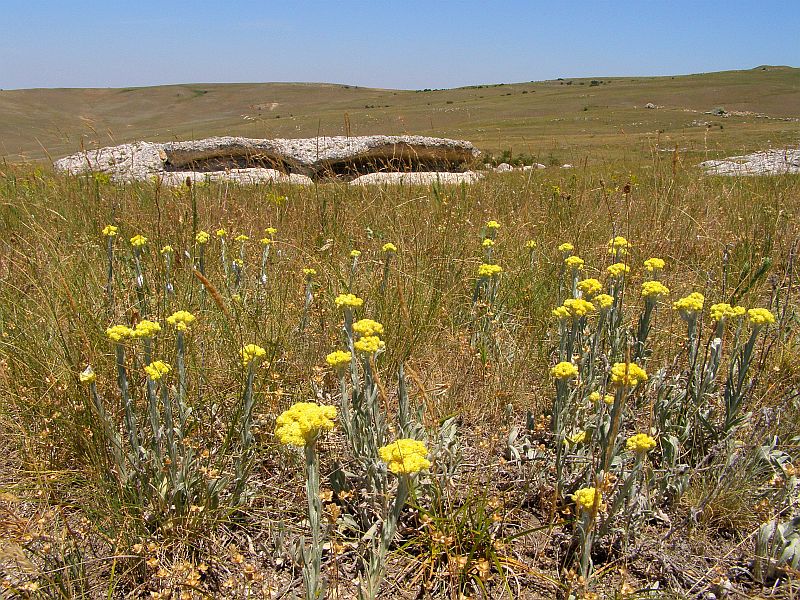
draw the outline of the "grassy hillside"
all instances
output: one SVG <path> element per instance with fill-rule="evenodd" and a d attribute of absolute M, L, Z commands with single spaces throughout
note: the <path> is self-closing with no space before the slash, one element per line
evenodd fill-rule
<path fill-rule="evenodd" d="M 9 160 L 54 158 L 86 148 L 142 139 L 151 140 L 189 139 L 224 134 L 257 137 L 311 137 L 316 135 L 411 134 L 445 136 L 469 139 L 485 150 L 531 154 L 543 162 L 577 162 L 627 157 L 635 160 L 650 154 L 653 148 L 682 148 L 686 152 L 712 155 L 799 143 L 800 131 L 800 69 L 785 67 L 759 67 L 749 70 L 669 77 L 574 79 L 436 90 L 389 90 L 327 84 L 266 83 L 262 84 L 193 84 L 121 89 L 39 89 L 0 91 L 0 155 Z M 703 113 L 720 106 L 728 111 L 760 114 L 732 114 L 726 118 Z M 656 110 L 643 108 L 648 102 L 657 106 Z"/>

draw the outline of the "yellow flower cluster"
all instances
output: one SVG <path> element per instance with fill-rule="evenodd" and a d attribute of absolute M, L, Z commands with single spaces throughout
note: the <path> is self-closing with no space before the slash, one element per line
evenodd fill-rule
<path fill-rule="evenodd" d="M 564 262 L 569 269 L 578 271 L 584 269 L 584 260 L 578 256 L 573 255 L 566 258 Z"/>
<path fill-rule="evenodd" d="M 201 230 L 196 234 L 195 239 L 196 242 L 201 245 L 207 244 L 210 240 L 210 235 L 208 232 Z"/>
<path fill-rule="evenodd" d="M 353 259 L 360 257 L 362 253 L 358 250 L 356 249 L 354 249 L 350 251 L 350 258 L 354 258 Z"/>
<path fill-rule="evenodd" d="M 642 286 L 642 296 L 645 298 L 652 298 L 657 299 L 662 296 L 665 296 L 669 294 L 669 289 L 659 281 L 645 281 Z"/>
<path fill-rule="evenodd" d="M 397 248 L 393 243 L 389 242 L 389 243 L 384 244 L 382 248 L 382 251 L 386 253 L 395 253 L 397 252 Z"/>
<path fill-rule="evenodd" d="M 595 392 L 591 392 L 588 398 L 591 402 L 598 402 L 602 399 L 602 395 L 597 391 L 593 391 Z"/>
<path fill-rule="evenodd" d="M 236 242 L 243 243 L 249 240 L 249 236 L 248 236 L 244 234 L 239 234 L 235 239 Z"/>
<path fill-rule="evenodd" d="M 566 242 L 558 246 L 558 250 L 563 253 L 565 254 L 570 253 L 574 250 L 574 246 L 570 243 Z"/>
<path fill-rule="evenodd" d="M 594 305 L 590 302 L 581 298 L 576 299 L 571 298 L 564 301 L 563 305 L 553 310 L 553 315 L 560 319 L 573 318 L 579 318 L 595 311 Z"/>
<path fill-rule="evenodd" d="M 620 277 L 625 275 L 630 272 L 630 267 L 624 263 L 618 262 L 607 267 L 607 272 L 613 277 Z"/>
<path fill-rule="evenodd" d="M 277 229 L 273 227 L 269 227 L 265 229 L 265 234 L 268 236 L 273 237 L 277 234 Z"/>
<path fill-rule="evenodd" d="M 266 356 L 266 352 L 264 348 L 254 344 L 247 344 L 240 351 L 243 366 L 246 368 L 254 361 L 259 361 Z"/>
<path fill-rule="evenodd" d="M 194 315 L 187 311 L 183 310 L 178 310 L 166 319 L 167 323 L 175 327 L 180 331 L 185 331 L 197 319 Z"/>
<path fill-rule="evenodd" d="M 227 236 L 227 231 L 223 228 L 218 228 L 215 233 L 218 238 L 223 238 Z"/>
<path fill-rule="evenodd" d="M 501 224 L 498 221 L 494 220 L 490 220 L 486 225 L 487 229 L 491 229 L 496 230 L 500 228 L 501 228 Z"/>
<path fill-rule="evenodd" d="M 558 380 L 566 380 L 574 378 L 578 376 L 578 370 L 576 366 L 570 362 L 562 361 L 551 368 L 550 372 L 551 376 Z"/>
<path fill-rule="evenodd" d="M 613 254 L 618 252 L 622 254 L 626 253 L 630 245 L 627 239 L 621 236 L 617 236 L 608 241 L 609 254 Z"/>
<path fill-rule="evenodd" d="M 538 245 L 535 240 L 528 240 L 525 245 L 526 248 L 530 250 L 536 249 Z"/>
<path fill-rule="evenodd" d="M 86 385 L 90 385 L 92 383 L 96 381 L 96 375 L 91 366 L 87 366 L 86 369 L 79 374 L 79 378 L 80 382 Z"/>
<path fill-rule="evenodd" d="M 119 342 L 128 339 L 135 337 L 135 331 L 130 327 L 123 325 L 114 325 L 106 329 L 106 335 L 113 341 Z"/>
<path fill-rule="evenodd" d="M 479 266 L 478 271 L 478 276 L 481 278 L 490 278 L 498 276 L 503 270 L 501 266 L 494 264 L 488 264 L 484 263 Z"/>
<path fill-rule="evenodd" d="M 161 251 L 160 251 L 162 255 L 166 255 L 174 253 L 174 251 L 173 247 L 169 245 L 166 245 L 162 247 Z"/>
<path fill-rule="evenodd" d="M 577 284 L 577 289 L 583 293 L 583 295 L 589 298 L 599 293 L 602 289 L 602 285 L 600 281 L 594 278 L 589 278 L 579 281 Z"/>
<path fill-rule="evenodd" d="M 647 381 L 648 376 L 644 370 L 635 363 L 616 363 L 612 366 L 611 373 L 611 382 L 614 386 L 621 387 L 635 387 L 640 383 Z"/>
<path fill-rule="evenodd" d="M 737 318 L 743 316 L 746 311 L 743 307 L 735 306 L 735 307 L 727 303 L 716 303 L 711 306 L 709 310 L 712 320 L 718 322 L 728 318 Z"/>
<path fill-rule="evenodd" d="M 680 312 L 683 316 L 687 316 L 702 311 L 705 299 L 702 293 L 694 292 L 686 296 L 673 303 L 673 309 Z"/>
<path fill-rule="evenodd" d="M 353 331 L 360 337 L 379 336 L 384 335 L 384 328 L 382 324 L 371 319 L 362 319 L 352 324 Z"/>
<path fill-rule="evenodd" d="M 578 432 L 571 436 L 567 436 L 564 440 L 565 445 L 577 445 L 583 443 L 586 439 L 588 433 L 584 430 Z"/>
<path fill-rule="evenodd" d="M 606 394 L 603 398 L 604 403 L 609 406 L 614 404 L 615 398 L 616 397 L 612 394 Z"/>
<path fill-rule="evenodd" d="M 607 294 L 599 294 L 593 298 L 593 302 L 602 310 L 607 310 L 612 306 L 613 302 L 613 297 Z"/>
<path fill-rule="evenodd" d="M 262 245 L 264 246 L 268 246 L 272 244 L 274 240 L 272 238 L 268 237 L 264 237 L 259 240 Z"/>
<path fill-rule="evenodd" d="M 306 277 L 310 278 L 316 275 L 317 273 L 315 269 L 311 268 L 303 268 L 303 273 Z"/>
<path fill-rule="evenodd" d="M 644 261 L 644 266 L 646 271 L 650 273 L 654 273 L 664 269 L 665 265 L 665 261 L 659 258 L 653 257 Z"/>
<path fill-rule="evenodd" d="M 336 351 L 329 353 L 326 357 L 326 361 L 328 365 L 337 370 L 343 369 L 350 364 L 353 355 L 347 351 L 336 350 Z"/>
<path fill-rule="evenodd" d="M 108 237 L 113 237 L 118 235 L 118 227 L 113 225 L 106 225 L 102 231 L 102 235 Z"/>
<path fill-rule="evenodd" d="M 748 310 L 747 313 L 750 324 L 754 326 L 762 326 L 775 323 L 775 317 L 768 309 L 762 308 L 754 308 Z"/>
<path fill-rule="evenodd" d="M 388 468 L 392 473 L 410 475 L 429 468 L 432 463 L 427 459 L 428 451 L 424 443 L 420 441 L 411 439 L 400 439 L 396 441 L 380 448 L 378 452 L 382 461 L 386 463 Z"/>
<path fill-rule="evenodd" d="M 492 239 L 488 238 L 485 238 L 482 242 L 482 246 L 485 248 L 489 248 L 494 247 L 495 243 Z"/>
<path fill-rule="evenodd" d="M 172 370 L 172 367 L 168 364 L 160 360 L 157 360 L 144 367 L 146 373 L 149 379 L 153 381 L 157 381 Z"/>
<path fill-rule="evenodd" d="M 655 439 L 649 435 L 644 433 L 639 433 L 629 437 L 626 442 L 626 450 L 637 453 L 646 453 L 655 447 L 656 443 Z"/>
<path fill-rule="evenodd" d="M 275 434 L 281 444 L 302 447 L 316 440 L 321 431 L 332 431 L 337 413 L 336 407 L 328 405 L 320 405 L 310 402 L 298 402 L 277 417 Z"/>
<path fill-rule="evenodd" d="M 594 509 L 596 500 L 599 508 L 599 503 L 602 496 L 601 492 L 594 487 L 579 488 L 574 494 L 570 495 L 580 510 L 590 511 Z"/>
<path fill-rule="evenodd" d="M 147 244 L 147 238 L 139 234 L 138 234 L 130 239 L 130 243 L 135 247 L 141 247 Z"/>
<path fill-rule="evenodd" d="M 134 328 L 134 337 L 141 338 L 150 338 L 161 331 L 161 327 L 159 323 L 150 320 L 142 319 Z"/>
<path fill-rule="evenodd" d="M 377 336 L 365 336 L 354 342 L 353 346 L 356 352 L 363 354 L 374 354 L 385 347 L 385 343 Z"/>
<path fill-rule="evenodd" d="M 335 298 L 335 303 L 336 307 L 340 309 L 345 308 L 360 308 L 363 304 L 363 300 L 351 293 L 341 294 Z"/>

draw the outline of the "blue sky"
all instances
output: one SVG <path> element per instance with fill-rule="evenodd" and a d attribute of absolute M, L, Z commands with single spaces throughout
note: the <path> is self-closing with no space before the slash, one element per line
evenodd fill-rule
<path fill-rule="evenodd" d="M 617 2 L 507 1 L 302 1 L 232 0 L 160 1 L 0 0 L 0 88 L 55 87 L 118 87 L 190 82 L 322 81 L 409 89 L 589 76 L 678 74 L 754 67 L 761 64 L 800 65 L 800 2 L 790 0 L 750 2 L 740 0 Z"/>

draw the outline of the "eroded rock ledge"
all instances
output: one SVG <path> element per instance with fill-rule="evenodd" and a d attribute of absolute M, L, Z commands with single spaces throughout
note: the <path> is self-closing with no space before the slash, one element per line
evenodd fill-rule
<path fill-rule="evenodd" d="M 800 148 L 794 149 L 770 150 L 745 155 L 729 157 L 722 160 L 710 160 L 702 162 L 698 165 L 709 175 L 744 176 L 794 174 L 800 173 Z"/>
<path fill-rule="evenodd" d="M 193 141 L 160 143 L 138 142 L 82 152 L 55 161 L 54 166 L 58 171 L 74 174 L 97 172 L 108 174 L 114 181 L 133 181 L 161 177 L 166 184 L 180 184 L 188 178 L 194 181 L 215 180 L 229 180 L 246 183 L 268 182 L 309 183 L 315 180 L 355 180 L 365 175 L 380 173 L 440 173 L 449 175 L 464 173 L 480 152 L 468 141 L 417 136 L 363 136 L 359 137 L 326 137 L 299 139 L 256 139 L 237 137 L 216 137 Z M 451 178 L 457 180 L 474 180 L 470 176 Z"/>

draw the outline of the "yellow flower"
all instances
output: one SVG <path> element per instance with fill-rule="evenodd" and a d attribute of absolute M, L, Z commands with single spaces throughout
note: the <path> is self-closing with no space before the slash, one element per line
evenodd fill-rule
<path fill-rule="evenodd" d="M 161 251 L 160 251 L 162 255 L 166 255 L 174 253 L 174 251 L 173 247 L 169 245 L 166 245 L 162 247 Z"/>
<path fill-rule="evenodd" d="M 602 398 L 601 393 L 597 391 L 593 391 L 589 396 L 589 400 L 593 402 L 599 402 Z"/>
<path fill-rule="evenodd" d="M 607 268 L 607 272 L 613 277 L 620 277 L 629 273 L 630 271 L 630 267 L 624 263 L 619 262 L 612 265 Z"/>
<path fill-rule="evenodd" d="M 623 387 L 635 387 L 640 383 L 647 381 L 648 377 L 645 371 L 635 363 L 616 363 L 612 366 L 611 373 L 611 382 L 614 386 Z"/>
<path fill-rule="evenodd" d="M 604 403 L 609 406 L 614 404 L 615 398 L 616 397 L 612 394 L 606 394 L 603 398 Z"/>
<path fill-rule="evenodd" d="M 328 405 L 320 405 L 310 402 L 298 402 L 277 417 L 275 434 L 281 444 L 302 447 L 315 441 L 319 434 L 323 431 L 329 431 L 333 429 L 337 412 L 336 407 Z"/>
<path fill-rule="evenodd" d="M 268 237 L 264 237 L 259 240 L 262 245 L 267 246 L 271 245 L 274 241 L 273 239 Z"/>
<path fill-rule="evenodd" d="M 258 362 L 266 356 L 266 352 L 264 348 L 254 344 L 247 344 L 240 351 L 243 366 L 246 368 L 253 362 Z"/>
<path fill-rule="evenodd" d="M 535 240 L 529 240 L 525 243 L 525 247 L 530 250 L 536 249 L 538 245 Z"/>
<path fill-rule="evenodd" d="M 138 234 L 130 239 L 130 243 L 135 247 L 141 247 L 147 244 L 147 238 L 139 234 Z"/>
<path fill-rule="evenodd" d="M 360 257 L 362 253 L 358 250 L 354 249 L 350 251 L 349 256 L 354 259 Z"/>
<path fill-rule="evenodd" d="M 316 275 L 317 273 L 315 269 L 311 268 L 303 268 L 303 273 L 306 277 L 310 278 Z"/>
<path fill-rule="evenodd" d="M 114 325 L 106 329 L 106 335 L 113 341 L 119 342 L 128 339 L 135 337 L 135 333 L 133 329 L 124 325 Z"/>
<path fill-rule="evenodd" d="M 613 297 L 607 294 L 599 294 L 592 299 L 595 304 L 602 310 L 607 310 L 612 306 L 613 302 Z"/>
<path fill-rule="evenodd" d="M 558 246 L 558 250 L 563 253 L 565 254 L 570 253 L 574 250 L 574 246 L 570 243 L 566 242 L 568 243 L 562 243 L 562 244 Z"/>
<path fill-rule="evenodd" d="M 356 352 L 363 354 L 374 354 L 385 347 L 385 343 L 376 336 L 365 336 L 354 342 L 353 346 Z"/>
<path fill-rule="evenodd" d="M 573 255 L 566 258 L 564 262 L 567 267 L 572 270 L 582 270 L 584 267 L 584 260 L 577 256 Z"/>
<path fill-rule="evenodd" d="M 96 375 L 91 366 L 87 366 L 86 369 L 79 374 L 79 378 L 80 382 L 86 385 L 90 385 L 92 383 L 96 381 Z"/>
<path fill-rule="evenodd" d="M 644 261 L 645 270 L 651 273 L 657 272 L 665 268 L 665 261 L 659 258 L 652 257 Z"/>
<path fill-rule="evenodd" d="M 558 380 L 565 380 L 572 379 L 578 376 L 578 370 L 576 366 L 570 362 L 562 361 L 551 368 L 550 372 L 551 376 Z"/>
<path fill-rule="evenodd" d="M 398 439 L 398 440 L 379 449 L 379 455 L 382 461 L 386 463 L 388 468 L 392 473 L 410 475 L 429 468 L 432 463 L 427 459 L 428 451 L 423 441 L 410 439 Z"/>
<path fill-rule="evenodd" d="M 649 435 L 644 433 L 639 433 L 629 437 L 626 442 L 626 450 L 637 453 L 646 453 L 655 447 L 656 443 L 655 439 Z"/>
<path fill-rule="evenodd" d="M 503 270 L 501 266 L 494 264 L 488 264 L 484 263 L 479 266 L 478 271 L 478 276 L 481 278 L 492 278 L 498 276 Z"/>
<path fill-rule="evenodd" d="M 501 224 L 495 220 L 490 220 L 486 225 L 487 229 L 497 230 L 497 229 L 501 228 Z"/>
<path fill-rule="evenodd" d="M 755 308 L 747 310 L 747 313 L 749 321 L 752 326 L 759 327 L 766 325 L 775 323 L 775 317 L 770 311 L 764 308 Z"/>
<path fill-rule="evenodd" d="M 577 284 L 577 289 L 583 293 L 588 299 L 595 295 L 599 293 L 602 289 L 602 285 L 600 281 L 596 279 L 592 278 L 588 278 L 580 281 Z"/>
<path fill-rule="evenodd" d="M 227 236 L 227 231 L 223 228 L 218 228 L 215 233 L 218 238 L 223 238 Z"/>
<path fill-rule="evenodd" d="M 250 239 L 247 235 L 241 234 L 235 238 L 235 242 L 243 243 L 249 240 Z"/>
<path fill-rule="evenodd" d="M 564 301 L 563 306 L 573 318 L 578 318 L 586 316 L 586 315 L 595 311 L 594 305 L 590 302 L 581 298 L 575 299 L 571 298 Z"/>
<path fill-rule="evenodd" d="M 734 318 L 743 316 L 746 312 L 743 307 L 734 307 L 727 303 L 715 303 L 709 309 L 712 320 L 718 322 L 727 318 Z"/>
<path fill-rule="evenodd" d="M 617 236 L 608 241 L 609 254 L 613 254 L 619 251 L 622 254 L 624 254 L 630 246 L 630 245 L 627 239 L 621 236 Z"/>
<path fill-rule="evenodd" d="M 669 289 L 664 285 L 658 281 L 648 281 L 643 283 L 642 288 L 642 296 L 645 298 L 652 298 L 656 299 L 669 294 Z"/>
<path fill-rule="evenodd" d="M 163 361 L 157 360 L 144 367 L 149 379 L 153 381 L 157 381 L 172 370 L 171 366 Z"/>
<path fill-rule="evenodd" d="M 385 244 L 384 244 L 382 248 L 382 251 L 386 253 L 395 253 L 397 252 L 397 248 L 393 243 L 389 242 Z"/>
<path fill-rule="evenodd" d="M 379 336 L 384 334 L 384 328 L 382 324 L 376 321 L 369 319 L 362 319 L 353 323 L 352 328 L 355 333 L 361 337 Z"/>
<path fill-rule="evenodd" d="M 590 511 L 594 509 L 596 500 L 599 508 L 599 503 L 602 497 L 601 492 L 592 487 L 580 488 L 571 496 L 580 510 Z"/>
<path fill-rule="evenodd" d="M 587 436 L 587 432 L 584 430 L 578 432 L 571 436 L 566 437 L 564 440 L 565 444 L 572 445 L 577 445 L 584 442 Z"/>
<path fill-rule="evenodd" d="M 680 312 L 683 317 L 687 317 L 703 310 L 704 302 L 704 296 L 698 292 L 694 292 L 686 296 L 673 303 L 673 309 Z"/>
<path fill-rule="evenodd" d="M 102 231 L 102 235 L 108 237 L 113 237 L 118 235 L 118 227 L 113 225 L 106 225 Z"/>
<path fill-rule="evenodd" d="M 208 243 L 210 239 L 209 233 L 201 230 L 196 234 L 195 239 L 198 244 L 203 245 Z"/>
<path fill-rule="evenodd" d="M 337 308 L 360 308 L 363 304 L 363 300 L 351 293 L 346 294 L 341 294 L 335 298 L 335 304 Z"/>
<path fill-rule="evenodd" d="M 166 319 L 167 323 L 175 327 L 180 331 L 185 331 L 195 321 L 196 317 L 188 311 L 180 310 L 174 313 Z"/>
<path fill-rule="evenodd" d="M 141 338 L 150 338 L 161 331 L 161 327 L 159 323 L 145 319 L 136 324 L 134 331 L 134 337 Z"/>
<path fill-rule="evenodd" d="M 242 259 L 240 258 L 236 258 L 232 260 L 232 265 L 241 269 L 244 267 L 244 263 Z"/>
<path fill-rule="evenodd" d="M 265 234 L 271 237 L 274 237 L 277 232 L 277 229 L 273 227 L 269 227 L 265 229 Z"/>
<path fill-rule="evenodd" d="M 485 238 L 482 242 L 482 246 L 485 248 L 489 248 L 494 247 L 495 243 L 492 239 L 488 238 Z"/>
<path fill-rule="evenodd" d="M 571 317 L 571 315 L 569 311 L 566 307 L 562 305 L 552 310 L 552 314 L 559 320 L 563 320 L 567 319 Z"/>
<path fill-rule="evenodd" d="M 326 356 L 326 361 L 328 365 L 337 370 L 342 369 L 349 365 L 352 359 L 352 354 L 347 351 L 336 350 Z"/>

